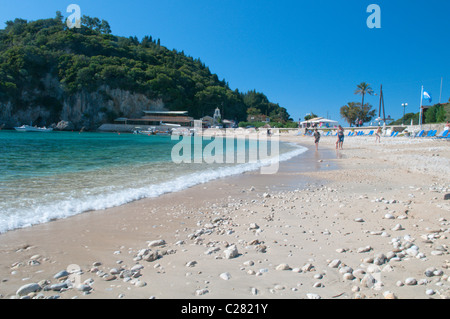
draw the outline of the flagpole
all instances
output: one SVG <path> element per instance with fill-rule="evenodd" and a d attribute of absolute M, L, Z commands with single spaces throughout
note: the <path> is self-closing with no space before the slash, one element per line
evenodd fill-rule
<path fill-rule="evenodd" d="M 420 107 L 419 120 L 420 130 L 422 127 L 422 122 L 423 110 L 422 106 L 423 102 L 423 86 L 422 84 L 421 90 L 421 94 Z"/>

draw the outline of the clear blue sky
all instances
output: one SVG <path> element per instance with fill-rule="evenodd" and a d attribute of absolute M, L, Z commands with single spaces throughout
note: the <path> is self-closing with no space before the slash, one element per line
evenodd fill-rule
<path fill-rule="evenodd" d="M 449 20 L 450 0 L 296 0 L 292 1 L 238 0 L 142 0 L 125 1 L 103 0 L 28 0 L 12 1 L 0 0 L 0 27 L 5 27 L 4 22 L 18 17 L 30 20 L 54 17 L 58 9 L 66 18 L 71 14 L 66 12 L 67 6 L 72 3 L 80 5 L 82 15 L 95 16 L 109 21 L 114 35 L 142 37 L 146 35 L 161 39 L 161 44 L 171 49 L 184 50 L 185 54 L 201 59 L 221 79 L 225 79 L 232 89 L 238 88 L 242 92 L 255 89 L 266 94 L 271 101 L 285 107 L 295 121 L 312 111 L 320 116 L 328 116 L 343 123 L 339 113 L 339 108 L 349 102 L 360 102 L 360 96 L 354 95 L 356 85 L 363 81 L 369 83 L 376 92 L 383 86 L 386 114 L 398 119 L 403 113 L 402 103 L 409 103 L 406 112 L 419 112 L 421 84 L 433 96 L 433 103 L 439 102 L 441 77 L 443 77 L 442 103 L 450 99 L 450 25 Z M 370 14 L 365 11 L 371 3 L 381 6 L 381 29 L 368 29 L 366 22 Z M 378 112 L 379 96 L 365 98 Z"/>

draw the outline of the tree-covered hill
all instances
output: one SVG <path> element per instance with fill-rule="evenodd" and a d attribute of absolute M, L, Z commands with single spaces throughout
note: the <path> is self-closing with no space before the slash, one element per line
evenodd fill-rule
<path fill-rule="evenodd" d="M 146 35 L 141 41 L 135 37 L 112 36 L 110 26 L 107 21 L 83 16 L 81 28 L 68 29 L 60 12 L 55 18 L 30 21 L 19 19 L 7 22 L 5 28 L 0 31 L 0 123 L 10 127 L 21 124 L 51 125 L 62 120 L 73 122 L 74 128 L 83 127 L 93 129 L 118 117 L 142 116 L 142 110 L 153 108 L 189 111 L 189 115 L 195 118 L 213 114 L 216 107 L 221 109 L 223 118 L 246 121 L 248 108 L 269 115 L 274 122 L 285 122 L 290 120 L 286 109 L 269 101 L 263 93 L 252 91 L 245 93 L 230 89 L 226 81 L 218 79 L 200 59 L 195 59 L 175 50 L 170 50 L 160 44 L 160 40 Z"/>

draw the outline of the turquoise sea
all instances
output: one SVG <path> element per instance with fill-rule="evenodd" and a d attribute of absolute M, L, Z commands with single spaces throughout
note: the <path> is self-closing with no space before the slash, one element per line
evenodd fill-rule
<path fill-rule="evenodd" d="M 177 191 L 216 179 L 258 169 L 266 164 L 261 160 L 251 162 L 249 154 L 258 145 L 248 140 L 243 143 L 223 143 L 223 153 L 232 146 L 237 155 L 245 149 L 247 156 L 245 161 L 226 163 L 208 162 L 194 163 L 187 161 L 177 164 L 173 159 L 173 149 L 180 146 L 181 137 L 173 139 L 169 136 L 153 136 L 111 133 L 69 132 L 34 133 L 1 130 L 0 135 L 0 233 L 74 215 L 91 210 L 97 210 L 120 205 L 143 198 L 160 196 L 165 193 Z M 283 161 L 305 152 L 306 148 L 288 143 L 279 143 L 279 160 Z M 200 139 L 201 150 L 211 149 L 213 139 Z M 192 139 L 192 153 L 194 153 L 194 144 L 198 138 Z M 220 152 L 218 147 L 211 154 L 216 155 Z"/>

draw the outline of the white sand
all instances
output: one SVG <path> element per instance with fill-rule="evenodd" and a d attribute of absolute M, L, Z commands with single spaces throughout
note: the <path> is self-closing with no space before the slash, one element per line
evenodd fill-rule
<path fill-rule="evenodd" d="M 448 141 L 427 139 L 384 138 L 376 145 L 374 137 L 346 137 L 343 150 L 335 151 L 335 137 L 322 137 L 318 152 L 314 152 L 313 137 L 282 136 L 283 140 L 298 142 L 311 148 L 308 154 L 284 163 L 279 173 L 273 176 L 261 176 L 256 172 L 199 185 L 187 190 L 102 211 L 85 213 L 74 217 L 0 235 L 0 293 L 3 298 L 18 298 L 15 293 L 21 285 L 47 280 L 53 284 L 59 281 L 52 276 L 73 263 L 81 268 L 82 274 L 71 278 L 90 284 L 92 289 L 88 295 L 70 287 L 65 291 L 40 291 L 29 296 L 58 296 L 62 298 L 175 298 L 188 299 L 313 298 L 450 298 L 449 265 L 450 200 L 443 199 L 450 191 L 450 145 Z M 111 269 L 128 270 L 141 263 L 140 277 L 125 282 L 118 274 L 112 281 L 105 281 L 97 270 L 110 273 Z M 152 240 L 164 239 L 166 245 L 148 248 L 158 253 L 159 259 L 150 262 L 134 258 Z M 233 245 L 237 248 L 238 256 L 225 259 L 225 250 Z M 355 277 L 344 275 L 347 266 L 353 268 Z M 330 268 L 330 262 L 340 260 L 338 268 Z M 93 273 L 93 262 L 101 263 Z M 418 282 L 408 286 L 411 277 Z M 391 259 L 377 259 L 383 254 Z"/>

